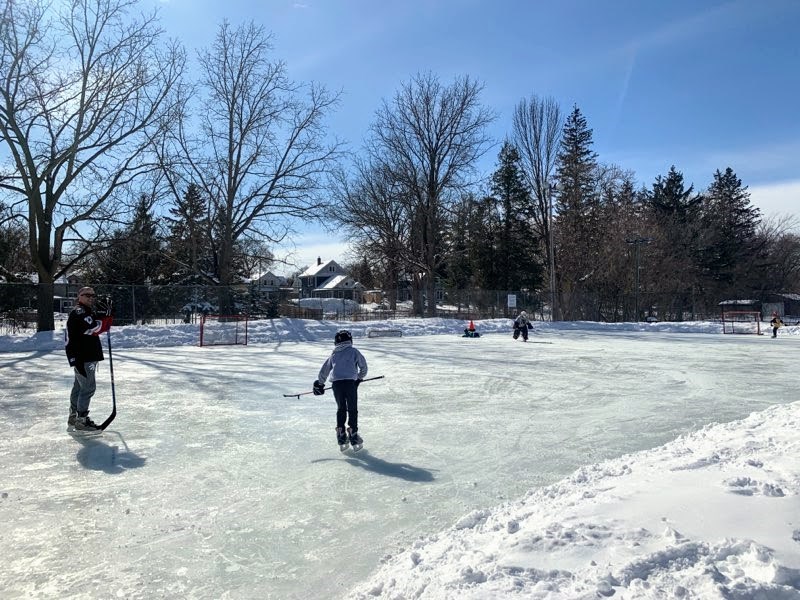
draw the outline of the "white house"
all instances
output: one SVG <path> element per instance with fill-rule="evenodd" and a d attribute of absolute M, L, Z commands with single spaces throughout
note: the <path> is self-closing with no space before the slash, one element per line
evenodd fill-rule
<path fill-rule="evenodd" d="M 310 267 L 298 276 L 299 282 L 299 298 L 342 298 L 360 301 L 364 286 L 357 282 L 344 271 L 340 265 L 333 260 L 322 262 L 321 258 L 317 258 L 317 264 Z"/>

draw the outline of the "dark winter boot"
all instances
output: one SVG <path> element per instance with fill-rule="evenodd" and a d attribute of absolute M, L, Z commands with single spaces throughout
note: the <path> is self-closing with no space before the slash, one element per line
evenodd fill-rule
<path fill-rule="evenodd" d="M 357 430 L 355 431 L 348 427 L 348 433 L 349 441 L 355 451 L 359 450 L 363 445 L 363 440 L 359 434 L 358 434 Z"/>
<path fill-rule="evenodd" d="M 337 442 L 340 447 L 348 445 L 348 438 L 343 428 L 336 427 L 336 431 L 337 437 Z"/>
<path fill-rule="evenodd" d="M 100 432 L 101 430 L 88 416 L 88 412 L 82 416 L 80 414 L 76 417 L 75 424 L 75 430 L 88 433 Z"/>

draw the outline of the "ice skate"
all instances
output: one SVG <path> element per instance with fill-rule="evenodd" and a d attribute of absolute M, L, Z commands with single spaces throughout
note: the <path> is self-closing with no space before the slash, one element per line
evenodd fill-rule
<path fill-rule="evenodd" d="M 84 416 L 77 416 L 75 420 L 74 431 L 75 433 L 83 435 L 96 435 L 102 433 L 102 429 L 97 425 L 86 415 Z"/>
<path fill-rule="evenodd" d="M 336 428 L 337 440 L 338 445 L 339 443 L 339 449 L 343 452 L 347 450 L 349 446 L 349 442 L 348 437 L 343 428 Z"/>
<path fill-rule="evenodd" d="M 357 452 L 363 448 L 363 440 L 356 430 L 355 432 L 348 427 L 348 432 L 349 442 L 352 447 L 354 452 Z"/>

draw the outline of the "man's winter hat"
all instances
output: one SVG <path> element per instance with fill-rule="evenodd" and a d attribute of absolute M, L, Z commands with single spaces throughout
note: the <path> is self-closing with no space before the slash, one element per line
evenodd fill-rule
<path fill-rule="evenodd" d="M 352 336 L 350 332 L 346 330 L 341 330 L 335 334 L 335 345 L 345 341 L 352 342 Z"/>
<path fill-rule="evenodd" d="M 524 310 L 520 312 L 519 316 L 526 318 L 527 318 L 527 314 Z"/>

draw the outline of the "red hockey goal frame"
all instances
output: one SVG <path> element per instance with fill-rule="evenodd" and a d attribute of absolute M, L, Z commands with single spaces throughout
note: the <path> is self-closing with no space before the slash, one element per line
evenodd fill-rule
<path fill-rule="evenodd" d="M 753 334 L 762 335 L 760 327 L 761 315 L 759 311 L 723 311 L 722 316 L 723 334 Z"/>

